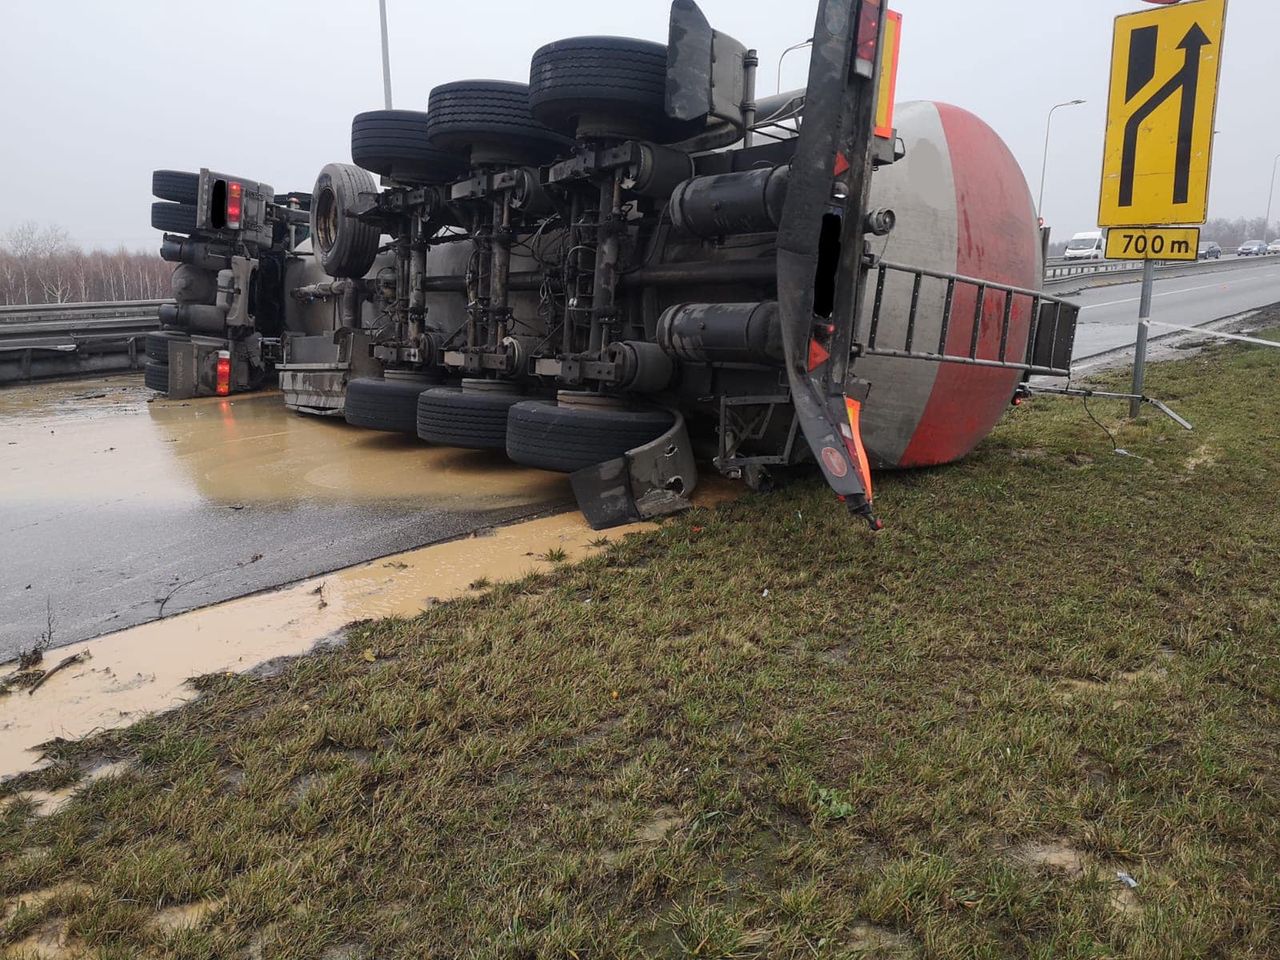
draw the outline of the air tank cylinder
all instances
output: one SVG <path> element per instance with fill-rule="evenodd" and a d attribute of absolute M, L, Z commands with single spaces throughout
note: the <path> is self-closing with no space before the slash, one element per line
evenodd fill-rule
<path fill-rule="evenodd" d="M 665 353 L 680 360 L 702 363 L 726 363 L 781 366 L 785 359 L 777 303 L 769 301 L 756 303 L 677 304 L 669 308 L 658 318 L 657 341 Z"/>
<path fill-rule="evenodd" d="M 678 185 L 672 193 L 669 210 L 672 223 L 681 232 L 705 239 L 710 239 L 737 234 L 766 233 L 775 231 L 781 219 L 790 173 L 789 165 L 740 172 L 694 177 Z"/>

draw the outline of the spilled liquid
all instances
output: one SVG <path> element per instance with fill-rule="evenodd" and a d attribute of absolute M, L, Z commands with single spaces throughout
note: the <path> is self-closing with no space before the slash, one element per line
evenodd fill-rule
<path fill-rule="evenodd" d="M 61 571 L 78 560 L 100 534 L 102 518 L 136 503 L 174 505 L 194 516 L 212 506 L 224 516 L 228 504 L 400 503 L 475 510 L 563 502 L 569 493 L 565 476 L 515 466 L 499 455 L 430 447 L 412 438 L 352 428 L 342 422 L 302 416 L 286 411 L 277 393 L 186 401 L 159 400 L 131 377 L 0 390 L 0 498 L 14 531 L 30 525 L 28 548 Z M 75 739 L 175 707 L 194 696 L 187 679 L 215 671 L 244 671 L 276 657 L 303 654 L 356 620 L 417 613 L 434 603 L 470 593 L 476 580 L 501 581 L 551 567 L 544 555 L 555 549 L 573 561 L 590 553 L 601 538 L 576 511 L 496 528 L 483 535 L 424 547 L 47 651 L 42 669 L 82 653 L 84 659 L 54 674 L 32 694 L 21 688 L 0 696 L 0 779 L 34 767 L 41 761 L 36 746 L 57 737 Z M 694 500 L 705 505 L 738 493 L 737 485 L 704 477 Z M 107 569 L 90 571 L 89 587 L 118 582 Z M 606 532 L 606 540 L 650 526 L 639 524 Z M 17 567 L 23 559 L 6 556 L 0 544 L 0 560 Z M 278 539 L 288 548 L 291 529 L 284 525 Z M 10 663 L 0 667 L 0 681 L 17 670 Z M 158 569 L 167 570 L 164 552 L 157 547 Z M 37 801 L 57 805 L 66 797 L 52 796 Z M 138 550 L 132 527 L 122 534 Z"/>
<path fill-rule="evenodd" d="M 411 436 L 353 428 L 340 419 L 304 416 L 287 410 L 276 391 L 226 398 L 158 399 L 131 377 L 34 385 L 0 391 L 0 496 L 7 501 L 109 501 L 116 498 L 159 503 L 254 503 L 427 501 L 445 508 L 470 509 L 498 508 L 563 496 L 568 484 L 563 476 L 516 466 L 500 454 L 428 446 Z"/>
<path fill-rule="evenodd" d="M 57 736 L 73 740 L 96 730 L 122 727 L 148 714 L 176 707 L 196 695 L 185 683 L 191 677 L 218 671 L 244 671 L 276 657 L 303 654 L 356 619 L 415 615 L 432 604 L 472 593 L 472 584 L 483 577 L 496 582 L 553 567 L 543 556 L 557 547 L 571 561 L 592 553 L 591 542 L 652 527 L 641 523 L 601 533 L 591 530 L 579 513 L 569 513 L 497 528 L 491 534 L 425 547 L 327 574 L 279 590 L 237 599 L 60 648 L 45 655 L 45 669 L 70 656 L 87 653 L 88 659 L 57 673 L 31 695 L 19 689 L 0 699 L 0 779 L 37 766 L 40 756 L 31 749 Z M 0 668 L 0 679 L 16 670 L 10 665 Z"/>

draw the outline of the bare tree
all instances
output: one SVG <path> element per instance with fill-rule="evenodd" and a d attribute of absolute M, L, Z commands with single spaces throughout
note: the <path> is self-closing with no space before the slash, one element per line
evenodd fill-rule
<path fill-rule="evenodd" d="M 25 304 L 122 300 L 133 297 L 156 299 L 168 295 L 172 266 L 151 252 L 131 251 L 122 246 L 113 251 L 85 250 L 72 243 L 66 231 L 56 226 L 42 226 L 32 220 L 14 226 L 0 237 L 0 303 Z"/>

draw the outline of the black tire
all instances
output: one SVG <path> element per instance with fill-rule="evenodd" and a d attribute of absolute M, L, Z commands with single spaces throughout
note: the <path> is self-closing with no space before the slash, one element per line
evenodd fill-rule
<path fill-rule="evenodd" d="M 666 116 L 667 47 L 651 41 L 614 37 L 578 37 L 553 42 L 538 49 L 532 57 L 530 75 L 530 106 L 535 118 L 560 133 L 580 137 L 636 137 L 672 142 L 693 135 L 703 124 L 676 123 Z"/>
<path fill-rule="evenodd" d="M 145 353 L 148 359 L 161 364 L 167 364 L 169 356 L 169 343 L 174 340 L 187 341 L 191 338 L 188 333 L 177 331 L 166 331 L 146 333 L 145 342 Z M 164 375 L 167 384 L 168 373 L 166 369 Z"/>
<path fill-rule="evenodd" d="M 456 179 L 466 171 L 466 156 L 431 146 L 427 134 L 428 113 L 404 110 L 375 110 L 356 115 L 352 122 L 351 149 L 353 162 L 363 169 L 398 180 L 415 183 L 444 183 Z"/>
<path fill-rule="evenodd" d="M 434 146 L 442 149 L 469 153 L 473 163 L 485 159 L 500 157 L 512 162 L 541 163 L 569 150 L 571 143 L 534 119 L 530 108 L 529 87 L 525 84 L 484 80 L 451 82 L 437 87 L 430 92 L 427 119 L 427 132 Z"/>
<path fill-rule="evenodd" d="M 420 381 L 373 378 L 360 378 L 348 381 L 345 399 L 345 420 L 351 425 L 371 429 L 411 434 L 416 434 L 416 413 L 419 394 L 432 385 Z"/>
<path fill-rule="evenodd" d="M 152 206 L 151 221 L 153 228 L 167 232 L 183 234 L 193 233 L 196 229 L 196 213 L 197 209 L 194 204 L 170 202 L 154 202 Z"/>
<path fill-rule="evenodd" d="M 418 400 L 416 429 L 419 438 L 434 444 L 472 449 L 506 449 L 508 409 L 527 398 L 522 394 L 484 391 L 465 391 L 459 387 L 439 387 L 424 392 Z"/>
<path fill-rule="evenodd" d="M 198 195 L 199 175 L 194 173 L 170 170 L 155 170 L 152 176 L 152 194 L 162 200 L 186 204 L 197 204 Z"/>
<path fill-rule="evenodd" d="M 362 278 L 370 269 L 378 253 L 380 234 L 378 228 L 359 221 L 348 212 L 364 194 L 377 193 L 377 184 L 367 171 L 349 164 L 328 164 L 321 170 L 312 193 L 310 228 L 315 258 L 329 276 L 343 278 Z"/>
<path fill-rule="evenodd" d="M 167 393 L 169 385 L 169 364 L 152 361 L 148 361 L 144 368 L 144 383 L 147 388 L 163 393 Z"/>
<path fill-rule="evenodd" d="M 666 410 L 625 410 L 579 406 L 560 406 L 551 401 L 527 401 L 512 406 L 508 419 L 506 451 L 515 463 L 547 470 L 569 473 L 619 457 L 627 451 L 656 439 L 671 427 L 674 418 Z"/>

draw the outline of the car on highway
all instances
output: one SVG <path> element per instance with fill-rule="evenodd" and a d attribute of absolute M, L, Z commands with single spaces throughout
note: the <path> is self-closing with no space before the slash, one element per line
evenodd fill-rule
<path fill-rule="evenodd" d="M 1222 248 L 1218 243 L 1211 241 L 1200 242 L 1198 249 L 1198 259 L 1206 260 L 1211 259 L 1219 259 L 1222 254 Z"/>
<path fill-rule="evenodd" d="M 1280 237 L 1269 244 L 1267 250 L 1268 254 L 1280 254 Z"/>
<path fill-rule="evenodd" d="M 1263 241 L 1257 240 L 1252 240 L 1246 242 L 1239 247 L 1237 252 L 1238 256 L 1244 257 L 1249 256 L 1263 256 L 1268 254 L 1268 246 Z"/>
<path fill-rule="evenodd" d="M 1068 243 L 1064 255 L 1065 260 L 1100 260 L 1105 259 L 1105 239 L 1103 233 L 1099 231 L 1086 231 L 1074 235 Z"/>

